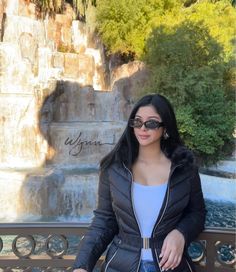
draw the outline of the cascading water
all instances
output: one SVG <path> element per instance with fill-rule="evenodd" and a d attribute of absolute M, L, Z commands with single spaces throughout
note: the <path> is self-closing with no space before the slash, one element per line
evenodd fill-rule
<path fill-rule="evenodd" d="M 56 17 L 54 26 L 51 19 L 38 20 L 24 16 L 19 16 L 19 5 L 23 4 L 16 0 L 7 2 L 3 40 L 0 44 L 0 57 L 1 61 L 0 74 L 1 87 L 0 92 L 0 105 L 1 109 L 0 118 L 0 200 L 1 208 L 0 217 L 1 221 L 28 220 L 34 220 L 42 218 L 70 216 L 90 218 L 96 202 L 97 181 L 98 177 L 97 166 L 98 162 L 114 145 L 124 126 L 124 116 L 117 122 L 112 121 L 117 117 L 119 109 L 116 104 L 118 93 L 110 92 L 95 92 L 94 89 L 99 90 L 105 89 L 103 48 L 98 44 L 92 48 L 88 48 L 86 24 L 77 21 L 73 21 L 69 14 Z M 56 51 L 58 41 L 53 38 L 56 23 L 61 29 L 62 39 L 65 43 L 71 37 L 73 52 Z M 100 110 L 102 101 L 110 106 Z M 67 23 L 72 22 L 71 28 Z"/>
<path fill-rule="evenodd" d="M 0 216 L 0 222 L 6 222 L 4 221 L 11 222 L 17 220 L 18 214 L 19 216 L 20 200 L 20 195 L 21 187 L 26 175 L 23 173 L 8 170 L 0 170 L 0 186 L 1 190 L 0 195 L 0 205 L 1 209 Z"/>

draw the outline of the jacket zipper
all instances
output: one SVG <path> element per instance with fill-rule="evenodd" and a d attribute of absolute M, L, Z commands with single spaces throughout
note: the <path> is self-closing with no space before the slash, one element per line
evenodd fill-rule
<path fill-rule="evenodd" d="M 165 204 L 164 210 L 163 211 L 161 215 L 159 220 L 158 221 L 155 225 L 152 232 L 152 237 L 154 237 L 154 234 L 155 230 L 160 223 L 163 217 L 166 210 L 169 199 L 169 194 L 170 188 L 169 190 L 170 184 L 170 180 L 176 168 L 180 166 L 181 165 L 176 165 L 171 171 L 168 180 L 167 197 Z M 131 186 L 131 197 L 132 207 L 136 221 L 138 225 L 140 234 L 141 235 L 140 227 L 139 222 L 137 218 L 136 213 L 133 207 L 133 184 L 134 180 L 133 179 L 133 175 L 131 171 L 126 167 L 124 163 L 123 164 L 126 170 L 127 169 L 131 176 L 132 181 Z M 161 271 L 163 270 L 160 268 L 158 255 L 156 249 L 154 249 L 158 266 L 160 270 Z M 141 260 L 141 256 L 140 254 L 139 262 L 138 266 L 137 271 L 138 272 Z M 191 272 L 192 272 L 192 270 L 187 260 L 186 260 Z"/>
<path fill-rule="evenodd" d="M 134 181 L 132 172 L 126 167 L 124 163 L 123 164 L 125 168 L 130 174 L 132 183 L 131 184 L 131 198 L 132 208 L 134 215 L 136 221 L 139 229 L 140 237 L 141 235 L 141 230 L 139 222 L 137 218 L 136 212 L 134 208 L 132 207 L 134 207 L 133 194 L 133 183 Z M 140 265 L 141 261 L 141 254 L 140 254 L 138 266 L 136 272 L 140 271 L 139 270 Z"/>
<path fill-rule="evenodd" d="M 169 198 L 169 179 L 168 181 L 167 196 L 166 203 L 165 201 L 165 206 L 160 218 L 154 227 L 152 234 L 152 237 L 154 237 L 154 233 L 157 226 L 158 226 L 162 219 L 166 210 Z M 162 270 L 159 263 L 160 263 L 159 260 L 158 253 L 157 255 L 157 251 L 158 250 L 154 249 L 155 253 L 158 266 L 161 272 Z"/>
<path fill-rule="evenodd" d="M 116 250 L 109 261 L 108 262 L 105 268 L 104 272 L 106 272 L 108 268 L 109 265 L 113 259 L 116 255 L 118 250 L 118 247 Z"/>
<path fill-rule="evenodd" d="M 190 272 L 194 272 L 193 271 L 187 259 L 185 258 L 186 261 L 189 268 Z"/>
<path fill-rule="evenodd" d="M 167 198 L 166 200 L 164 209 L 161 215 L 159 220 L 156 223 L 153 229 L 152 233 L 152 237 L 153 239 L 154 235 L 155 230 L 160 223 L 163 217 L 166 210 L 169 199 L 170 184 L 170 180 L 173 174 L 173 173 L 175 170 L 179 165 L 176 165 L 171 171 L 169 176 L 167 186 L 168 186 L 167 189 Z M 157 263 L 160 270 L 161 271 L 163 270 L 161 269 L 159 264 L 160 262 L 159 263 L 159 258 L 157 252 L 157 251 L 155 248 L 154 250 L 156 257 Z"/>
<path fill-rule="evenodd" d="M 135 210 L 133 208 L 133 175 L 131 171 L 126 167 L 124 163 L 123 162 L 124 167 L 130 174 L 132 183 L 131 184 L 131 198 L 132 208 L 134 215 L 136 221 L 139 229 L 140 235 L 141 235 L 139 222 L 138 222 Z M 113 255 L 107 264 L 104 271 L 105 272 L 107 271 L 108 267 L 115 256 L 116 256 L 118 249 L 114 252 L 114 254 Z M 141 258 L 141 254 L 140 254 L 138 266 L 136 272 L 138 272 L 140 266 Z"/>

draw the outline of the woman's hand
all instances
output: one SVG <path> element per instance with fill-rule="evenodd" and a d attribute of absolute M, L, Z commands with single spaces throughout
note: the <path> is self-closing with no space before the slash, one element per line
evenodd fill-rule
<path fill-rule="evenodd" d="M 162 271 L 176 268 L 180 263 L 182 258 L 185 242 L 185 240 L 183 234 L 176 229 L 174 229 L 167 235 L 165 239 L 161 250 L 161 254 L 158 256 L 162 259 L 161 260 L 159 264 L 162 270 Z"/>
<path fill-rule="evenodd" d="M 73 270 L 73 272 L 86 272 L 88 271 L 80 268 L 78 269 Z"/>

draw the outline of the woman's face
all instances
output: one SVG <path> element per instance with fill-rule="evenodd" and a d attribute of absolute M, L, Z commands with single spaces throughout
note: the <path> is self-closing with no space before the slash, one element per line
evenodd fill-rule
<path fill-rule="evenodd" d="M 149 129 L 144 126 L 143 124 L 141 128 L 134 128 L 134 133 L 138 141 L 141 146 L 148 146 L 148 145 L 160 142 L 164 130 L 163 127 L 161 127 L 153 129 Z M 139 108 L 136 114 L 134 119 L 136 120 L 137 119 L 141 121 L 141 122 L 145 122 L 151 120 L 162 122 L 162 120 L 160 116 L 156 111 L 154 107 L 150 105 L 151 106 L 144 106 Z"/>

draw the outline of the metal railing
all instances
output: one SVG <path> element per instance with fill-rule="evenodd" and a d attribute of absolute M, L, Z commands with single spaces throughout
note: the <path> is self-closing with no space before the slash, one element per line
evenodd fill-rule
<path fill-rule="evenodd" d="M 79 241 L 79 237 L 83 236 L 89 224 L 77 223 L 23 223 L 5 224 L 0 224 L 0 271 L 9 272 L 14 271 L 25 271 L 23 272 L 35 271 L 56 272 L 71 271 Z M 232 272 L 236 270 L 235 241 L 235 233 L 233 230 L 221 229 L 206 229 L 199 237 L 197 241 L 193 242 L 189 248 L 189 252 L 193 260 L 196 264 L 196 268 L 197 272 Z M 101 263 L 102 257 L 97 265 Z"/>

